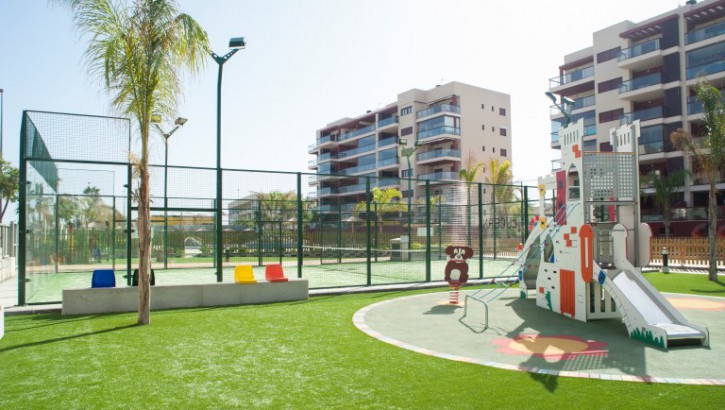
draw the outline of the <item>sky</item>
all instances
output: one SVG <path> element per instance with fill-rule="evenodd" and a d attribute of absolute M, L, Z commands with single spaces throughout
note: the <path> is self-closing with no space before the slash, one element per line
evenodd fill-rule
<path fill-rule="evenodd" d="M 226 53 L 230 37 L 245 37 L 247 45 L 224 65 L 222 92 L 222 168 L 308 172 L 308 146 L 315 142 L 316 130 L 343 117 L 354 117 L 396 101 L 398 93 L 414 88 L 427 89 L 455 80 L 511 95 L 512 159 L 515 180 L 530 180 L 549 173 L 555 153 L 550 147 L 548 80 L 556 75 L 565 55 L 591 45 L 593 32 L 628 19 L 636 23 L 680 6 L 685 0 L 610 0 L 605 3 L 584 0 L 514 1 L 460 0 L 436 1 L 420 0 L 180 0 L 178 8 L 194 17 L 208 33 L 213 51 Z M 82 57 L 87 38 L 75 31 L 69 9 L 43 0 L 0 0 L 0 86 L 3 90 L 3 155 L 17 166 L 19 155 L 18 140 L 23 109 L 115 116 L 101 83 L 88 76 Z M 204 70 L 194 76 L 185 76 L 178 114 L 190 120 L 170 138 L 169 165 L 216 166 L 216 108 L 217 66 L 210 57 Z M 151 163 L 164 164 L 163 139 L 157 135 L 151 145 Z"/>

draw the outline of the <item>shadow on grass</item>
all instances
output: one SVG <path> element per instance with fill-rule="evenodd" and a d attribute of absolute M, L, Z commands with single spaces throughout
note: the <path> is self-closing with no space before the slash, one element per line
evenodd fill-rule
<path fill-rule="evenodd" d="M 80 338 L 88 336 L 97 335 L 103 334 L 126 329 L 139 326 L 139 325 L 134 323 L 127 325 L 103 330 L 91 332 L 87 332 L 74 335 L 61 337 L 45 340 L 27 343 L 8 347 L 0 349 L 0 353 L 6 352 L 29 347 L 41 346 L 58 342 Z"/>
<path fill-rule="evenodd" d="M 64 317 L 60 314 L 49 314 L 47 315 L 34 315 L 31 319 L 31 321 L 36 321 L 40 320 L 45 321 L 54 321 L 51 323 L 47 323 L 35 325 L 31 325 L 20 327 L 14 328 L 7 333 L 12 333 L 35 329 L 62 324 L 72 322 L 90 320 L 98 317 L 100 315 L 95 315 L 81 316 L 73 318 Z"/>
<path fill-rule="evenodd" d="M 718 277 L 718 279 L 712 283 L 719 285 L 722 289 L 718 289 L 714 290 L 710 289 L 706 290 L 704 289 L 691 289 L 691 291 L 706 294 L 725 294 L 725 282 L 721 281 Z"/>

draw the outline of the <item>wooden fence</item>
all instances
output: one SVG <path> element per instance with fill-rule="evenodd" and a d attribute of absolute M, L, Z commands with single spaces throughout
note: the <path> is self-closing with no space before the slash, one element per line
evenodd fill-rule
<path fill-rule="evenodd" d="M 671 267 L 686 267 L 707 269 L 709 266 L 709 243 L 707 238 L 682 237 L 652 237 L 650 243 L 650 248 L 651 258 L 650 265 L 662 266 L 662 248 L 667 246 L 668 252 L 668 265 Z M 725 269 L 725 239 L 717 239 L 717 265 L 718 269 Z"/>

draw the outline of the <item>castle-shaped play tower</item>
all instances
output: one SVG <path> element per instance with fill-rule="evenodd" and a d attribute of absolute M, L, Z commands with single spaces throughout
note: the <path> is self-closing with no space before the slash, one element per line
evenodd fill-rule
<path fill-rule="evenodd" d="M 643 277 L 641 268 L 649 263 L 651 230 L 647 224 L 640 222 L 638 152 L 639 121 L 611 130 L 609 139 L 614 152 L 586 152 L 582 150 L 584 132 L 583 119 L 560 130 L 561 154 L 561 169 L 546 177 L 539 178 L 539 215 L 530 224 L 531 231 L 517 259 L 494 279 L 500 286 L 491 290 L 483 289 L 466 296 L 466 300 L 483 302 L 488 318 L 488 304 L 518 280 L 523 299 L 535 292 L 537 306 L 582 321 L 619 318 L 625 323 L 630 337 L 665 348 L 678 345 L 709 345 L 709 334 L 706 327 L 689 322 Z M 545 196 L 550 191 L 554 192 L 555 203 L 550 216 L 546 215 Z"/>

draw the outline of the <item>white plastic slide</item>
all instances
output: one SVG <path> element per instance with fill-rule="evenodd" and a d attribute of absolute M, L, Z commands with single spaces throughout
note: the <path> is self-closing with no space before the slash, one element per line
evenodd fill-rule
<path fill-rule="evenodd" d="M 610 271 L 604 287 L 614 298 L 631 337 L 665 348 L 675 345 L 689 345 L 693 344 L 709 346 L 709 334 L 706 327 L 689 322 L 647 281 L 637 271 L 627 270 Z"/>

